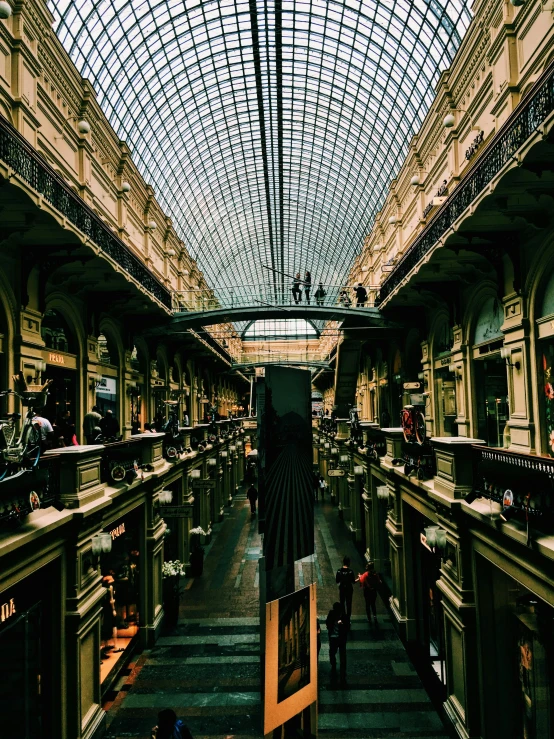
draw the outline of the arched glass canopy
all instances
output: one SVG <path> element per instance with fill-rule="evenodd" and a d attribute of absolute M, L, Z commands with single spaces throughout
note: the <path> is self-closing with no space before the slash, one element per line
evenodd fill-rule
<path fill-rule="evenodd" d="M 290 289 L 289 275 L 310 269 L 314 282 L 342 283 L 408 147 L 432 100 L 439 73 L 450 64 L 471 19 L 467 0 L 330 0 L 248 0 L 208 0 L 49 0 L 56 32 L 82 75 L 94 84 L 101 105 L 119 137 L 128 143 L 134 159 L 213 288 L 273 281 Z"/>

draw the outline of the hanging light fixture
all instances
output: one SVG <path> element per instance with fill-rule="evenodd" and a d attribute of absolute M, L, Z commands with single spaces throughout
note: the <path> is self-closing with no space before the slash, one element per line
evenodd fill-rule
<path fill-rule="evenodd" d="M 161 505 L 167 505 L 171 504 L 173 497 L 173 493 L 170 489 L 165 489 L 159 492 L 159 500 Z"/>
<path fill-rule="evenodd" d="M 198 479 L 201 477 L 201 473 L 200 469 L 192 469 L 190 473 L 190 477 L 193 479 Z"/>
<path fill-rule="evenodd" d="M 360 465 L 355 465 L 353 469 L 354 473 L 354 475 L 358 475 L 360 476 L 364 474 L 364 467 Z"/>
<path fill-rule="evenodd" d="M 432 525 L 425 528 L 424 530 L 427 544 L 430 548 L 434 548 L 437 542 L 436 535 L 437 529 L 439 528 L 438 525 Z"/>
<path fill-rule="evenodd" d="M 208 465 L 211 466 L 216 466 L 217 464 L 217 459 L 215 458 L 209 458 L 208 461 Z"/>
<path fill-rule="evenodd" d="M 341 463 L 348 463 L 349 461 L 349 456 L 346 454 L 342 454 L 339 458 Z"/>
<path fill-rule="evenodd" d="M 227 458 L 228 454 L 227 450 L 221 450 L 220 455 L 223 459 Z"/>
<path fill-rule="evenodd" d="M 376 488 L 377 498 L 380 500 L 388 500 L 389 496 L 389 490 L 387 485 L 383 485 L 381 486 L 377 486 Z"/>

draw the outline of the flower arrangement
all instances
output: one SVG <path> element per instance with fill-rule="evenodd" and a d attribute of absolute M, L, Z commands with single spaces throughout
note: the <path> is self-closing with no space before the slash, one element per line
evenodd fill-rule
<path fill-rule="evenodd" d="M 197 526 L 199 527 L 192 528 L 189 533 L 190 536 L 195 535 L 202 535 L 206 536 L 210 534 L 211 533 L 211 529 L 209 529 L 207 533 L 201 528 L 203 527 Z"/>
<path fill-rule="evenodd" d="M 162 567 L 162 575 L 164 579 L 172 577 L 176 577 L 185 576 L 185 565 L 178 560 L 163 562 Z"/>

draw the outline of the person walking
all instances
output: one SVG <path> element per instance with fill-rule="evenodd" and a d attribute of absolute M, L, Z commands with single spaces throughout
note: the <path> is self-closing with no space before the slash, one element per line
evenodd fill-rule
<path fill-rule="evenodd" d="M 367 292 L 364 286 L 360 282 L 356 288 L 355 287 L 356 305 L 358 307 L 364 307 L 367 301 L 368 297 Z"/>
<path fill-rule="evenodd" d="M 312 283 L 311 275 L 310 271 L 306 271 L 304 279 L 304 289 L 306 302 L 309 306 L 310 302 L 310 294 Z"/>
<path fill-rule="evenodd" d="M 371 623 L 371 616 L 373 613 L 374 623 L 376 627 L 378 624 L 376 610 L 376 602 L 378 594 L 378 589 L 382 582 L 380 575 L 375 570 L 374 562 L 368 562 L 366 566 L 366 571 L 358 576 L 355 582 L 359 581 L 364 597 L 368 622 Z"/>
<path fill-rule="evenodd" d="M 84 416 L 83 423 L 83 429 L 87 445 L 94 444 L 97 434 L 94 430 L 101 425 L 102 418 L 98 406 L 94 405 L 89 413 Z"/>
<path fill-rule="evenodd" d="M 326 619 L 326 626 L 328 631 L 329 643 L 329 651 L 331 667 L 331 680 L 336 679 L 336 654 L 339 650 L 340 664 L 340 682 L 346 684 L 346 643 L 348 627 L 348 623 L 340 603 L 335 602 Z"/>
<path fill-rule="evenodd" d="M 336 581 L 339 587 L 339 591 L 340 605 L 349 621 L 350 620 L 352 611 L 353 586 L 356 581 L 355 575 L 353 571 L 350 567 L 350 558 L 344 555 L 342 568 L 337 570 L 336 577 Z"/>
<path fill-rule="evenodd" d="M 158 725 L 152 728 L 151 739 L 193 739 L 191 732 L 185 724 L 180 720 L 172 709 L 164 709 L 158 713 Z"/>
<path fill-rule="evenodd" d="M 323 306 L 324 302 L 324 299 L 326 295 L 326 292 L 323 287 L 323 284 L 320 282 L 316 291 L 314 295 L 316 300 L 316 304 L 319 306 Z"/>
<path fill-rule="evenodd" d="M 319 477 L 319 488 L 322 502 L 325 498 L 325 490 L 327 486 L 327 484 L 323 476 L 321 474 Z"/>
<path fill-rule="evenodd" d="M 297 273 L 293 282 L 292 289 L 292 293 L 294 300 L 295 304 L 301 303 L 302 299 L 302 291 L 300 286 L 301 280 L 300 273 Z"/>
<path fill-rule="evenodd" d="M 258 494 L 256 487 L 252 484 L 251 484 L 246 494 L 251 506 L 251 513 L 253 517 L 256 513 L 256 505 Z"/>

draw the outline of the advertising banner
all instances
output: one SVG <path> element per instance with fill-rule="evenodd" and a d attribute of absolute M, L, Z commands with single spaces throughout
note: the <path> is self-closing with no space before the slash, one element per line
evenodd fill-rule
<path fill-rule="evenodd" d="M 274 730 L 317 700 L 317 615 L 316 584 L 307 587 L 266 604 L 265 665 L 264 722 L 264 735 Z"/>

